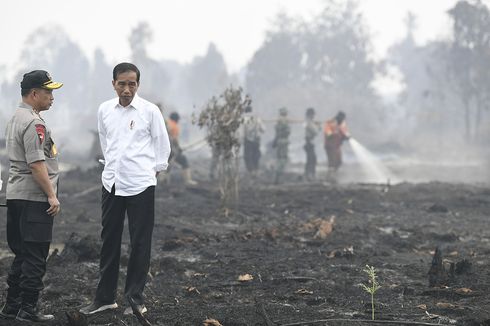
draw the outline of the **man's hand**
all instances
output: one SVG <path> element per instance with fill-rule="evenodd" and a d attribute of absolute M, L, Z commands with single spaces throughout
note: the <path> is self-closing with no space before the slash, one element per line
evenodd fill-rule
<path fill-rule="evenodd" d="M 50 215 L 54 217 L 55 216 L 59 213 L 61 209 L 60 207 L 60 203 L 55 195 L 52 197 L 48 197 L 48 202 L 50 205 L 50 207 L 46 212 Z"/>

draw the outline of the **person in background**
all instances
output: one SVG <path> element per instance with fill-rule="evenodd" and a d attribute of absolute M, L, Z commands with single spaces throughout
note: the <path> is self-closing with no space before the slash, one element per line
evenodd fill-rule
<path fill-rule="evenodd" d="M 328 163 L 327 179 L 330 181 L 336 181 L 336 174 L 339 168 L 342 164 L 342 155 L 341 146 L 346 139 L 347 141 L 350 137 L 347 127 L 346 121 L 346 114 L 340 110 L 335 117 L 325 122 L 324 129 L 324 147 L 327 155 Z"/>
<path fill-rule="evenodd" d="M 143 292 L 146 282 L 150 264 L 151 245 L 154 222 L 154 197 L 158 174 L 167 169 L 170 152 L 170 143 L 163 117 L 157 106 L 138 96 L 137 91 L 140 85 L 140 71 L 133 63 L 120 63 L 114 67 L 112 84 L 118 96 L 101 104 L 98 111 L 98 128 L 102 151 L 105 161 L 104 169 L 102 173 L 102 245 L 100 255 L 100 278 L 93 303 L 79 310 L 82 314 L 91 315 L 106 310 L 117 308 L 116 297 L 120 262 L 121 242 L 125 218 L 127 212 L 131 249 L 128 264 L 124 295 L 130 306 L 123 312 L 130 315 L 135 307 L 139 313 L 145 313 L 147 309 L 144 304 Z"/>
<path fill-rule="evenodd" d="M 183 150 L 180 146 L 179 140 L 180 132 L 180 124 L 179 126 L 180 115 L 176 112 L 172 112 L 169 117 L 166 121 L 167 128 L 170 140 L 171 148 L 172 153 L 170 157 L 171 162 L 170 167 L 172 166 L 172 162 L 176 163 L 181 167 L 182 171 L 182 176 L 186 185 L 195 185 L 198 183 L 192 179 L 190 167 L 187 158 L 183 152 Z"/>
<path fill-rule="evenodd" d="M 259 162 L 261 155 L 260 148 L 261 134 L 263 134 L 265 130 L 264 125 L 259 117 L 252 113 L 252 108 L 249 104 L 245 109 L 243 124 L 243 137 L 244 155 L 244 159 L 247 171 L 249 172 L 252 178 L 256 178 L 258 173 L 259 167 Z"/>
<path fill-rule="evenodd" d="M 287 108 L 284 107 L 279 109 L 279 118 L 275 126 L 275 137 L 273 143 L 273 147 L 276 151 L 276 170 L 275 174 L 274 183 L 278 184 L 283 176 L 288 161 L 289 141 L 290 132 L 291 132 L 289 123 L 287 119 L 288 113 Z"/>
<path fill-rule="evenodd" d="M 317 160 L 314 142 L 314 139 L 317 135 L 319 131 L 320 127 L 318 123 L 314 121 L 315 113 L 314 108 L 309 107 L 306 111 L 305 132 L 305 142 L 304 149 L 306 153 L 306 160 L 304 176 L 307 181 L 314 181 L 316 174 L 316 168 Z"/>
<path fill-rule="evenodd" d="M 38 308 L 39 293 L 45 288 L 42 280 L 46 270 L 46 262 L 52 237 L 53 219 L 60 211 L 60 203 L 57 197 L 59 171 L 58 166 L 58 153 L 50 130 L 41 116 L 41 112 L 49 110 L 54 101 L 53 90 L 62 87 L 62 83 L 54 82 L 48 72 L 41 70 L 34 70 L 24 75 L 20 86 L 22 99 L 12 118 L 7 124 L 6 135 L 7 152 L 10 163 L 9 175 L 6 192 L 7 206 L 7 241 L 10 248 L 15 255 L 7 277 L 8 290 L 5 304 L 0 312 L 0 316 L 7 319 L 15 319 L 23 321 L 42 322 L 54 319 L 53 315 L 41 313 Z"/>

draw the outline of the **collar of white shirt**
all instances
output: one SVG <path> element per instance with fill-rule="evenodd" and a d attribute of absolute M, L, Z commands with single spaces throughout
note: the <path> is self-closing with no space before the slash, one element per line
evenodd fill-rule
<path fill-rule="evenodd" d="M 137 110 L 141 110 L 144 104 L 143 100 L 139 97 L 137 93 L 136 93 L 131 102 L 128 106 L 129 107 L 131 107 Z M 115 98 L 115 103 L 114 108 L 127 108 L 127 107 L 123 107 L 119 102 L 119 98 Z"/>

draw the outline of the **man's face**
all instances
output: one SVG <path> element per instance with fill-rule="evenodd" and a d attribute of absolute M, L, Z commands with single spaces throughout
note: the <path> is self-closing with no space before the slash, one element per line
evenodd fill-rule
<path fill-rule="evenodd" d="M 53 94 L 53 90 L 49 90 L 40 88 L 33 89 L 32 96 L 34 102 L 33 108 L 37 110 L 38 111 L 42 111 L 49 110 L 54 100 Z"/>
<path fill-rule="evenodd" d="M 119 103 L 125 107 L 129 105 L 132 101 L 137 91 L 139 84 L 137 80 L 137 73 L 132 71 L 128 71 L 123 73 L 118 74 L 116 80 L 113 80 L 113 86 L 119 98 Z"/>

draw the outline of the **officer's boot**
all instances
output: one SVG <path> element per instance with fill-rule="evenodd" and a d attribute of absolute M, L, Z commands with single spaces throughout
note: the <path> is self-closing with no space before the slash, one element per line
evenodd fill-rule
<path fill-rule="evenodd" d="M 191 172 L 189 168 L 187 168 L 182 170 L 182 174 L 184 181 L 186 185 L 197 185 L 197 182 L 193 180 L 191 176 Z"/>
<path fill-rule="evenodd" d="M 7 295 L 6 302 L 2 308 L 0 312 L 0 316 L 6 319 L 15 319 L 17 315 L 21 305 L 20 293 L 20 289 L 17 287 L 9 287 L 7 291 Z"/>
<path fill-rule="evenodd" d="M 54 316 L 49 314 L 45 315 L 39 311 L 37 303 L 38 299 L 38 294 L 29 293 L 29 294 L 24 292 L 22 296 L 22 302 L 21 307 L 17 315 L 16 319 L 22 321 L 39 322 L 43 322 L 53 320 Z"/>
<path fill-rule="evenodd" d="M 5 303 L 0 311 L 0 317 L 7 319 L 15 319 L 15 317 L 19 311 L 21 302 L 20 295 L 20 290 L 19 286 L 17 282 L 13 282 L 9 279 L 7 282 L 9 286 L 7 290 L 7 297 Z"/>

